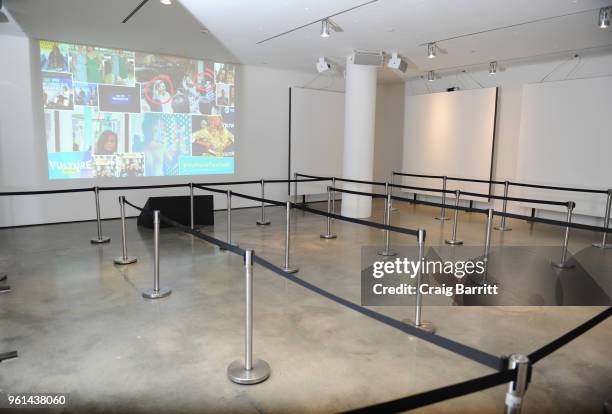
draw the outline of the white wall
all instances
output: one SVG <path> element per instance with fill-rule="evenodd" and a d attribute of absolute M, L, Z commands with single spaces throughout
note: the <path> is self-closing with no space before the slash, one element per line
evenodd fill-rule
<path fill-rule="evenodd" d="M 237 130 L 236 171 L 235 175 L 187 177 L 143 177 L 135 179 L 111 179 L 47 180 L 46 155 L 38 64 L 38 50 L 35 42 L 22 35 L 0 34 L 0 46 L 5 64 L 0 69 L 0 185 L 0 192 L 100 186 L 145 185 L 210 181 L 250 180 L 264 178 L 286 178 L 287 170 L 288 108 L 288 90 L 290 86 L 302 86 L 319 87 L 328 86 L 330 80 L 327 76 L 314 79 L 315 74 L 252 66 L 240 66 L 237 75 Z M 31 224 L 94 219 L 95 215 L 92 192 L 41 196 L 0 197 L 0 227 Z M 187 189 L 146 190 L 102 193 L 101 208 L 103 217 L 116 217 L 118 213 L 117 195 L 126 195 L 131 202 L 142 205 L 150 195 L 187 194 Z M 287 186 L 278 184 L 265 189 L 268 197 L 284 200 Z M 239 191 L 259 195 L 259 185 L 241 187 Z M 237 199 L 232 201 L 235 207 L 254 205 L 251 201 Z M 215 196 L 215 208 L 225 208 L 224 196 Z M 134 215 L 137 211 L 130 210 L 127 214 Z"/>
<path fill-rule="evenodd" d="M 458 86 L 463 90 L 484 87 L 499 86 L 498 115 L 497 119 L 493 166 L 493 178 L 499 180 L 519 180 L 517 168 L 523 94 L 523 85 L 545 81 L 554 81 L 583 78 L 608 76 L 612 75 L 612 54 L 606 54 L 586 55 L 580 58 L 570 60 L 564 59 L 558 60 L 542 61 L 526 64 L 502 65 L 502 70 L 495 75 L 489 75 L 487 69 L 472 71 L 468 74 L 462 73 L 447 75 L 443 75 L 434 82 L 427 82 L 422 79 L 412 79 L 407 81 L 405 87 L 407 95 L 415 95 L 443 91 L 452 86 Z M 525 212 L 522 208 L 516 206 L 511 203 L 509 209 L 519 212 Z M 601 139 L 609 139 L 609 136 L 602 136 Z M 546 194 L 542 192 L 541 197 L 546 198 Z M 590 183 L 582 183 L 587 188 Z M 603 204 L 600 212 L 603 216 Z M 496 193 L 501 193 L 500 187 Z M 499 208 L 498 202 L 495 208 Z"/>

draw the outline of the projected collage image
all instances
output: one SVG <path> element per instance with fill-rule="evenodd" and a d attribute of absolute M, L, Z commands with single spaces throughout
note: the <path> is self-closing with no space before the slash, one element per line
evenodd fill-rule
<path fill-rule="evenodd" d="M 41 73 L 49 178 L 56 179 L 107 177 L 180 176 L 234 173 L 235 127 L 235 65 L 208 61 L 40 40 Z"/>

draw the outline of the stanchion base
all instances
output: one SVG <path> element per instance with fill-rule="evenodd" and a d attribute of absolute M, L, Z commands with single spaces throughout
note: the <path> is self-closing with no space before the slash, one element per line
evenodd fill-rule
<path fill-rule="evenodd" d="M 120 265 L 126 265 L 131 264 L 137 262 L 137 258 L 133 257 L 125 257 L 127 258 L 121 257 L 117 257 L 114 259 L 114 263 Z"/>
<path fill-rule="evenodd" d="M 395 251 L 391 250 L 382 250 L 377 252 L 377 254 L 381 256 L 394 256 L 398 254 Z"/>
<path fill-rule="evenodd" d="M 512 228 L 505 226 L 504 227 L 500 226 L 495 226 L 494 229 L 500 231 L 511 231 L 512 229 Z"/>
<path fill-rule="evenodd" d="M 445 243 L 451 245 L 463 245 L 463 241 L 459 240 L 445 240 Z"/>
<path fill-rule="evenodd" d="M 601 243 L 593 243 L 592 246 L 597 248 L 604 249 L 612 249 L 612 244 L 605 244 L 605 245 L 600 242 Z"/>
<path fill-rule="evenodd" d="M 11 292 L 11 290 L 10 286 L 3 286 L 1 287 L 0 288 L 0 294 L 9 293 Z"/>
<path fill-rule="evenodd" d="M 252 370 L 246 370 L 244 362 L 241 360 L 235 360 L 228 366 L 227 373 L 229 379 L 236 384 L 249 385 L 260 383 L 269 378 L 271 371 L 269 365 L 265 360 L 257 359 L 253 361 Z"/>
<path fill-rule="evenodd" d="M 299 268 L 291 267 L 284 267 L 284 265 L 281 269 L 285 272 L 290 274 L 297 273 L 299 270 Z"/>
<path fill-rule="evenodd" d="M 4 274 L 0 276 L 0 282 L 4 282 L 7 281 L 8 277 L 8 275 L 6 274 Z"/>
<path fill-rule="evenodd" d="M 551 262 L 551 265 L 556 268 L 563 269 L 570 269 L 575 267 L 575 264 L 574 264 L 567 261 L 563 262 Z"/>
<path fill-rule="evenodd" d="M 143 298 L 150 299 L 157 299 L 164 298 L 168 296 L 172 293 L 172 290 L 167 288 L 160 288 L 159 292 L 154 290 L 155 289 L 149 289 L 143 292 L 142 294 Z"/>
<path fill-rule="evenodd" d="M 325 239 L 333 239 L 337 238 L 337 235 L 335 234 L 322 234 L 321 233 L 320 238 Z"/>
<path fill-rule="evenodd" d="M 443 216 L 438 216 L 434 218 L 437 220 L 444 221 L 446 220 L 449 220 L 450 218 L 451 217 Z"/>
<path fill-rule="evenodd" d="M 256 222 L 256 225 L 261 226 L 263 226 L 270 225 L 270 221 L 268 220 L 262 221 L 260 220 Z"/>
<path fill-rule="evenodd" d="M 100 237 L 102 238 L 95 238 L 90 240 L 91 244 L 100 244 L 109 243 L 110 241 L 110 237 L 104 236 Z"/>
<path fill-rule="evenodd" d="M 414 319 L 406 319 L 401 322 L 403 322 L 419 329 L 429 333 L 435 333 L 436 329 L 432 322 L 426 321 L 421 321 L 421 324 L 417 326 L 415 323 Z"/>

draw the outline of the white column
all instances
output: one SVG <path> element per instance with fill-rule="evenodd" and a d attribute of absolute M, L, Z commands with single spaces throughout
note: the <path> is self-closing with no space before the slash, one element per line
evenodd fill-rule
<path fill-rule="evenodd" d="M 376 91 L 377 68 L 374 66 L 354 65 L 351 57 L 347 57 L 345 87 L 345 119 L 343 165 L 343 177 L 353 179 L 372 181 L 373 176 L 375 131 Z M 371 216 L 372 198 L 343 193 L 342 198 L 342 215 L 355 218 L 363 218 Z M 341 183 L 344 189 L 371 192 L 373 186 L 351 183 Z"/>

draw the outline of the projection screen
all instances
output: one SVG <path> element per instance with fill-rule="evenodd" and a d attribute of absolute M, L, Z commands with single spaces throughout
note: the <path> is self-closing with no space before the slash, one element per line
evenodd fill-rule
<path fill-rule="evenodd" d="M 40 61 L 49 179 L 69 179 L 103 177 L 172 176 L 234 174 L 235 116 L 235 65 L 211 61 L 41 40 L 40 45 Z"/>

